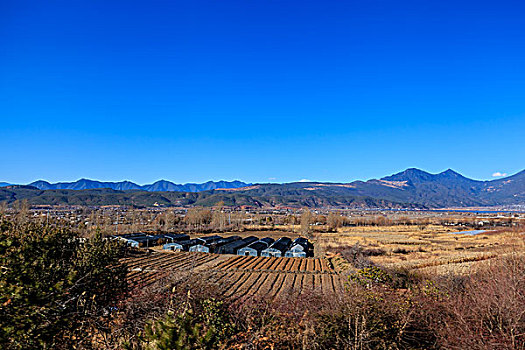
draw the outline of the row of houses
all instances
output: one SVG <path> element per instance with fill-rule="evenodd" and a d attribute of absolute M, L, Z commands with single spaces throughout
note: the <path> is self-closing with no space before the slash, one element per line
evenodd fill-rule
<path fill-rule="evenodd" d="M 306 238 L 300 237 L 292 241 L 289 237 L 282 237 L 275 241 L 272 238 L 266 237 L 244 247 L 237 251 L 237 255 L 250 256 L 279 257 L 308 257 L 313 256 L 313 246 Z"/>
<path fill-rule="evenodd" d="M 221 254 L 234 254 L 246 256 L 284 257 L 308 257 L 313 256 L 313 246 L 306 238 L 300 237 L 292 241 L 289 237 L 282 237 L 276 240 L 269 237 L 260 239 L 254 236 L 242 238 L 238 236 L 222 237 L 217 235 L 207 236 L 191 239 L 187 234 L 161 234 L 151 235 L 144 233 L 134 233 L 115 236 L 113 238 L 124 240 L 129 246 L 145 248 L 162 245 L 164 250 L 197 252 L 201 252 Z"/>
<path fill-rule="evenodd" d="M 282 237 L 275 241 L 271 238 L 267 237 L 260 239 L 254 236 L 243 238 L 238 236 L 234 236 L 223 238 L 219 236 L 208 236 L 184 241 L 165 244 L 163 248 L 172 250 L 196 252 L 204 252 L 222 254 L 234 254 L 246 256 L 285 257 L 308 257 L 313 255 L 313 248 L 310 242 L 305 238 L 298 238 L 293 241 L 287 237 Z"/>
<path fill-rule="evenodd" d="M 175 242 L 189 239 L 189 236 L 185 234 L 171 234 L 173 233 L 151 235 L 144 233 L 132 233 L 126 234 L 112 236 L 113 239 L 119 239 L 123 241 L 127 244 L 132 247 L 140 248 L 144 248 L 162 245 L 162 244 Z"/>

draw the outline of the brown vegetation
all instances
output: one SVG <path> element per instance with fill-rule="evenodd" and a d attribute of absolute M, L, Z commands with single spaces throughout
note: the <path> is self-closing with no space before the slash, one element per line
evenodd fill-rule
<path fill-rule="evenodd" d="M 467 277 L 446 277 L 417 276 L 396 271 L 373 268 L 359 269 L 344 283 L 328 292 L 323 286 L 333 284 L 333 274 L 296 274 L 229 272 L 209 275 L 207 279 L 189 278 L 171 285 L 171 292 L 165 295 L 161 308 L 152 307 L 151 317 L 170 311 L 177 314 L 187 298 L 187 290 L 191 291 L 190 303 L 200 304 L 199 300 L 210 298 L 223 301 L 228 315 L 228 323 L 235 331 L 222 339 L 215 348 L 264 349 L 503 349 L 525 349 L 525 275 L 525 258 L 517 252 L 491 266 L 481 267 Z M 141 349 L 141 342 L 137 340 L 134 346 Z M 157 285 L 156 296 L 160 288 L 168 288 Z M 266 293 L 254 293 L 261 288 Z M 141 328 L 139 321 L 134 329 Z M 139 306 L 130 304 L 131 309 Z"/>
<path fill-rule="evenodd" d="M 229 231 L 237 221 L 238 228 L 249 232 L 235 234 L 277 237 L 286 236 L 294 237 L 307 231 L 315 246 L 315 258 L 269 258 L 136 249 L 128 251 L 117 267 L 126 269 L 131 293 L 111 293 L 119 298 L 108 307 L 100 308 L 88 327 L 71 322 L 71 330 L 60 330 L 60 336 L 82 334 L 82 343 L 71 338 L 63 343 L 81 348 L 120 349 L 165 349 L 178 347 L 189 349 L 525 349 L 525 246 L 522 226 L 515 221 L 498 223 L 497 230 L 475 236 L 453 235 L 447 233 L 472 228 L 466 221 L 473 219 L 455 218 L 420 218 L 382 215 L 346 216 L 339 213 L 278 214 L 264 213 L 252 215 L 225 212 L 219 205 L 211 209 L 194 209 L 182 216 L 173 212 L 135 212 L 133 222 L 148 222 L 149 227 L 166 230 L 176 227 L 202 234 L 215 229 Z M 65 227 L 65 219 L 47 221 L 45 216 L 31 217 L 31 211 L 20 202 L 19 211 L 10 218 L 20 226 L 27 221 L 39 221 L 43 227 L 31 231 L 36 238 L 51 227 Z M 27 250 L 39 256 L 54 247 L 28 242 Z M 111 227 L 116 217 L 94 215 L 92 220 Z M 86 235 L 86 226 L 79 223 L 67 237 Z M 52 273 L 56 267 L 51 260 L 42 261 L 42 270 Z M 20 311 L 33 307 L 31 299 L 19 299 Z M 2 266 L 19 266 L 6 253 Z M 8 331 L 16 330 L 16 322 L 9 319 L 3 323 Z M 7 310 L 10 298 L 4 298 L 0 311 Z M 82 241 L 61 239 L 63 245 Z M 31 272 L 34 266 L 29 258 L 26 267 Z M 58 279 L 48 290 L 61 286 Z M 9 348 L 17 348 L 11 340 Z M 95 263 L 97 254 L 91 254 Z"/>

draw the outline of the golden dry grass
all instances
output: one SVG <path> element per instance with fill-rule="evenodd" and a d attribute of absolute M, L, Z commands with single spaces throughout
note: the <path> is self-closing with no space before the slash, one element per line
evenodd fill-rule
<path fill-rule="evenodd" d="M 524 251 L 524 233 L 514 232 L 490 232 L 472 236 L 468 235 L 446 233 L 458 231 L 457 227 L 430 225 L 424 227 L 398 225 L 376 227 L 372 226 L 356 227 L 346 227 L 335 233 L 319 233 L 315 235 L 317 256 L 336 251 L 342 247 L 353 245 L 357 243 L 365 249 L 379 249 L 384 251 L 383 255 L 369 257 L 372 262 L 387 267 L 406 268 L 423 272 L 448 273 L 468 273 L 472 267 L 513 251 Z"/>

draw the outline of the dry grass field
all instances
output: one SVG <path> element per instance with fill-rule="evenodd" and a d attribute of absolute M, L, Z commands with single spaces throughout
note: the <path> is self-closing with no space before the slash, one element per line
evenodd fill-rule
<path fill-rule="evenodd" d="M 449 232 L 467 231 L 455 227 L 435 225 L 430 225 L 422 227 L 415 226 L 394 225 L 396 226 L 380 226 L 346 227 L 335 233 L 320 233 L 315 236 L 316 256 L 327 256 L 338 261 L 336 253 L 347 247 L 358 244 L 365 251 L 371 252 L 369 259 L 374 263 L 385 267 L 402 268 L 424 272 L 441 273 L 468 273 L 470 268 L 478 264 L 507 254 L 511 252 L 524 251 L 524 242 L 523 233 L 510 230 L 490 231 L 475 235 L 453 234 Z M 339 264 L 341 270 L 353 268 L 348 264 Z"/>

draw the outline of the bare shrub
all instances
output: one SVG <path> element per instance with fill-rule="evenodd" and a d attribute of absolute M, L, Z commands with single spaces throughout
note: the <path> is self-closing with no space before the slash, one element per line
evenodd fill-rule
<path fill-rule="evenodd" d="M 428 308 L 433 317 L 434 330 L 441 346 L 448 349 L 525 349 L 525 257 L 517 253 L 495 262 L 481 269 L 469 277 L 462 279 L 448 280 L 446 284 L 441 281 L 440 287 L 448 297 L 443 298 Z"/>
<path fill-rule="evenodd" d="M 396 254 L 407 254 L 411 252 L 411 251 L 405 248 L 402 248 L 398 247 L 392 250 L 392 252 Z"/>
<path fill-rule="evenodd" d="M 370 248 L 368 249 L 363 249 L 362 253 L 366 256 L 379 256 L 386 255 L 386 251 L 384 249 L 378 248 Z"/>
<path fill-rule="evenodd" d="M 355 267 L 360 269 L 361 268 L 369 267 L 374 265 L 373 263 L 364 252 L 364 248 L 358 243 L 351 246 L 343 246 L 338 249 L 342 257 L 349 262 Z"/>

